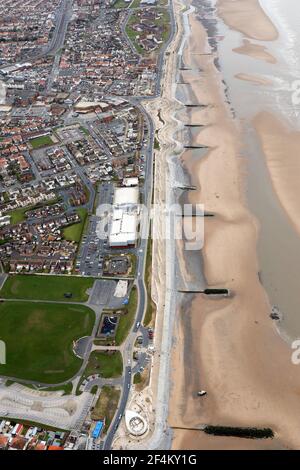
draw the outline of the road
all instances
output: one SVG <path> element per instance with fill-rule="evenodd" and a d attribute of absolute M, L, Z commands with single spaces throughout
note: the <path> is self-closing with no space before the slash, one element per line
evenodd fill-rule
<path fill-rule="evenodd" d="M 51 91 L 52 86 L 58 75 L 59 71 L 59 66 L 63 47 L 67 30 L 68 24 L 70 20 L 72 11 L 73 0 L 62 0 L 59 11 L 55 31 L 52 40 L 46 50 L 46 54 L 55 54 L 55 57 L 50 75 L 47 84 L 46 90 L 47 94 Z"/>
<path fill-rule="evenodd" d="M 28 57 L 29 61 L 34 59 L 35 60 L 51 54 L 55 54 L 59 49 L 63 47 L 67 27 L 70 16 L 71 9 L 73 1 L 71 0 L 62 0 L 58 10 L 56 14 L 56 24 L 54 32 L 52 37 L 48 44 L 36 53 L 34 56 Z"/>
<path fill-rule="evenodd" d="M 103 139 L 100 139 L 99 135 L 95 130 L 94 125 L 89 123 L 90 122 L 85 122 L 86 126 L 96 142 L 99 146 L 105 153 L 107 157 L 111 158 L 112 156 L 112 155 L 109 149 Z"/>
<path fill-rule="evenodd" d="M 72 168 L 74 169 L 76 173 L 81 179 L 87 188 L 89 192 L 89 200 L 86 206 L 87 210 L 92 212 L 95 195 L 95 189 L 89 178 L 86 175 L 82 167 L 78 164 L 76 160 L 71 153 L 67 148 L 68 147 L 63 147 L 66 156 L 70 163 Z"/>
<path fill-rule="evenodd" d="M 149 232 L 150 225 L 149 218 L 145 218 L 143 222 L 142 231 L 143 235 L 140 242 L 137 269 L 136 285 L 138 290 L 138 298 L 139 300 L 135 322 L 132 329 L 132 334 L 128 338 L 128 342 L 127 350 L 132 351 L 137 332 L 143 328 L 141 324 L 146 311 L 148 295 L 145 283 L 145 273 Z M 140 102 L 150 98 L 146 96 L 137 98 L 127 97 L 127 100 L 140 109 L 144 116 L 148 129 L 148 144 L 146 152 L 145 165 L 145 180 L 143 189 L 144 197 L 144 203 L 149 212 L 151 208 L 153 185 L 153 154 L 155 133 L 153 121 Z M 126 367 L 122 397 L 115 419 L 109 430 L 103 446 L 105 450 L 111 449 L 114 437 L 119 425 L 121 419 L 125 412 L 130 391 L 127 384 L 131 382 L 132 373 L 139 371 L 146 361 L 146 354 L 140 358 L 138 365 L 132 370 L 130 366 Z M 161 88 L 161 80 L 163 69 L 164 54 L 173 39 L 176 26 L 173 7 L 171 3 L 169 9 L 171 21 L 171 29 L 169 38 L 161 50 L 158 59 L 158 71 L 155 96 L 151 97 L 150 99 L 154 99 L 159 96 Z"/>
<path fill-rule="evenodd" d="M 118 428 L 124 413 L 127 403 L 130 392 L 131 384 L 131 380 L 132 374 L 130 365 L 125 370 L 123 387 L 123 391 L 118 409 L 114 419 L 111 425 L 103 447 L 105 451 L 110 449 L 116 432 Z"/>
<path fill-rule="evenodd" d="M 101 204 L 103 211 L 103 213 L 98 209 L 96 214 L 90 216 L 88 229 L 83 237 L 79 250 L 76 263 L 76 270 L 78 270 L 81 275 L 85 275 L 97 277 L 103 275 L 103 262 L 105 257 L 111 253 L 107 242 L 108 236 L 107 218 L 104 213 L 104 209 L 108 208 L 112 205 L 114 189 L 112 183 L 108 182 L 98 186 L 97 193 L 96 195 L 93 194 Z"/>
<path fill-rule="evenodd" d="M 131 388 L 132 375 L 140 370 L 146 363 L 147 357 L 146 353 L 140 354 L 139 360 L 132 370 L 131 363 L 133 350 L 136 337 L 139 331 L 145 336 L 145 331 L 141 325 L 146 311 L 148 296 L 144 278 L 146 265 L 148 239 L 150 222 L 148 217 L 144 219 L 142 226 L 142 236 L 140 242 L 135 283 L 138 291 L 138 306 L 134 323 L 131 331 L 125 343 L 124 348 L 123 361 L 125 365 L 123 380 L 123 386 L 121 398 L 116 416 L 111 425 L 104 443 L 100 445 L 105 449 L 110 449 L 112 445 L 114 437 L 126 408 Z M 169 8 L 171 19 L 171 33 L 168 40 L 161 50 L 158 59 L 158 69 L 155 95 L 151 97 L 147 96 L 141 96 L 137 98 L 129 97 L 126 98 L 129 102 L 138 108 L 143 115 L 148 129 L 148 144 L 145 152 L 146 156 L 145 161 L 145 178 L 142 190 L 144 197 L 144 204 L 149 212 L 151 208 L 153 183 L 153 153 L 155 132 L 153 123 L 151 118 L 142 106 L 141 101 L 145 99 L 154 99 L 158 97 L 160 93 L 161 79 L 163 68 L 164 54 L 173 37 L 175 29 L 175 23 L 173 9 L 171 5 Z M 40 52 L 40 57 L 57 52 L 63 46 L 72 0 L 62 0 L 58 16 L 56 28 L 52 38 L 46 49 Z M 91 194 L 88 206 L 91 211 L 95 195 L 95 190 L 82 169 L 77 163 L 68 150 L 65 149 L 67 155 L 72 162 L 73 167 L 89 189 Z M 104 142 L 99 137 L 96 133 L 92 124 L 88 124 L 88 129 L 98 144 L 106 154 L 110 153 Z M 82 367 L 76 375 L 79 378 L 85 368 L 92 346 L 92 339 L 88 345 Z M 57 67 L 57 59 L 54 64 L 52 79 L 55 79 L 55 67 Z M 96 323 L 91 338 L 95 337 L 96 329 Z"/>
<path fill-rule="evenodd" d="M 144 219 L 142 227 L 142 235 L 138 252 L 137 272 L 135 284 L 138 291 L 138 306 L 134 324 L 132 330 L 127 339 L 125 348 L 127 359 L 131 361 L 136 336 L 139 330 L 143 333 L 142 321 L 146 312 L 148 296 L 144 278 L 145 273 L 150 222 L 148 217 Z M 152 199 L 153 175 L 153 159 L 154 137 L 154 128 L 152 120 L 140 103 L 137 100 L 131 99 L 129 101 L 140 109 L 144 116 L 148 127 L 148 143 L 146 151 L 145 166 L 145 178 L 143 190 L 144 196 L 144 204 L 150 212 Z M 128 365 L 125 370 L 124 382 L 121 400 L 114 422 L 111 425 L 104 443 L 104 449 L 109 450 L 111 446 L 120 422 L 120 417 L 124 416 L 125 411 L 127 404 L 130 391 L 128 384 L 131 384 L 132 373 L 138 372 L 140 368 L 145 366 L 146 358 L 146 354 L 142 354 L 137 365 L 132 371 L 131 366 Z M 126 362 L 126 357 L 122 357 L 125 364 Z"/>

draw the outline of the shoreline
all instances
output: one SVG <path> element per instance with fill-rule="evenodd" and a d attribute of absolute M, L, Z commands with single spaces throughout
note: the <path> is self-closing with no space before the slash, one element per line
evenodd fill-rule
<path fill-rule="evenodd" d="M 276 28 L 265 12 L 260 3 L 259 0 L 217 0 L 217 6 L 218 16 L 232 29 L 240 32 L 251 39 L 266 41 L 275 41 L 278 37 L 278 32 Z M 255 18 L 255 21 L 249 19 Z"/>
<path fill-rule="evenodd" d="M 151 428 L 145 437 L 138 444 L 135 440 L 128 443 L 126 449 L 169 449 L 171 445 L 171 430 L 167 423 L 170 382 L 166 379 L 170 374 L 170 361 L 174 315 L 176 307 L 176 296 L 173 289 L 174 281 L 174 273 L 173 266 L 167 263 L 167 258 L 173 256 L 174 246 L 166 240 L 165 215 L 164 211 L 158 211 L 154 218 L 152 230 L 156 235 L 153 239 L 152 266 L 152 299 L 156 306 L 154 345 L 155 351 L 153 358 L 149 385 L 142 391 L 149 401 L 149 408 L 154 412 L 151 421 Z M 182 24 L 177 21 L 178 13 L 185 8 L 176 0 L 172 2 L 173 13 L 176 21 L 175 33 L 165 53 L 161 84 L 161 96 L 153 100 L 145 100 L 142 104 L 153 123 L 156 137 L 161 148 L 154 150 L 155 160 L 153 203 L 160 207 L 171 206 L 173 202 L 169 190 L 172 186 L 172 177 L 169 164 L 170 156 L 180 151 L 182 146 L 177 140 L 173 138 L 174 128 L 180 127 L 180 123 L 175 116 L 175 112 L 178 108 L 178 102 L 173 98 L 173 93 L 177 67 L 177 55 L 183 32 Z"/>
<path fill-rule="evenodd" d="M 297 79 L 300 68 L 300 61 L 296 61 L 299 39 L 295 26 L 299 23 L 300 13 L 295 7 L 295 3 L 291 2 L 292 9 L 286 11 L 283 0 L 260 0 L 260 3 L 280 33 L 278 39 L 271 43 L 252 41 L 258 47 L 272 54 L 278 60 L 274 64 L 248 53 L 240 56 L 239 46 L 245 42 L 242 35 L 229 27 L 214 14 L 213 17 L 217 22 L 225 38 L 219 42 L 220 62 L 224 79 L 228 86 L 228 93 L 238 121 L 240 125 L 244 144 L 243 153 L 248 166 L 247 185 L 247 202 L 251 211 L 257 218 L 260 226 L 257 251 L 259 260 L 261 282 L 268 294 L 271 304 L 280 314 L 280 321 L 275 321 L 275 326 L 280 332 L 282 338 L 289 343 L 300 336 L 300 325 L 298 312 L 300 297 L 297 284 L 300 260 L 299 247 L 299 210 L 297 206 L 297 198 L 298 190 L 296 181 L 298 172 L 297 151 L 300 124 L 298 107 L 293 101 L 293 78 Z M 268 78 L 273 82 L 272 86 L 260 84 L 254 85 L 249 82 L 236 79 L 239 72 L 247 72 L 255 76 Z M 288 44 L 289 54 L 282 54 Z"/>
<path fill-rule="evenodd" d="M 239 134 L 225 102 L 221 77 L 208 56 L 199 55 L 199 36 L 202 47 L 208 34 L 193 12 L 189 17 L 192 33 L 184 52 L 187 66 L 202 71 L 201 75 L 188 71 L 183 73 L 184 82 L 189 82 L 197 101 L 210 106 L 190 113 L 192 121 L 204 126 L 195 138 L 198 143 L 212 148 L 198 162 L 184 152 L 182 159 L 198 189 L 190 195 L 189 201 L 205 203 L 206 209 L 216 216 L 207 222 L 205 231 L 206 243 L 203 250 L 205 275 L 210 286 L 221 286 L 230 288 L 234 293 L 233 298 L 224 300 L 209 300 L 200 294 L 187 301 L 177 314 L 176 323 L 177 341 L 173 348 L 172 366 L 173 370 L 172 379 L 176 386 L 172 388 L 169 419 L 170 425 L 175 427 L 173 449 L 200 449 L 208 439 L 202 432 L 189 431 L 188 428 L 209 424 L 238 426 L 271 427 L 276 437 L 270 442 L 255 441 L 256 445 L 244 443 L 244 448 L 299 447 L 298 432 L 300 428 L 295 416 L 300 408 L 297 397 L 300 390 L 300 381 L 297 377 L 297 369 L 291 364 L 291 352 L 279 335 L 269 316 L 271 307 L 258 277 L 259 270 L 256 249 L 258 228 L 256 220 L 247 208 L 245 190 L 246 166 L 240 155 Z M 240 448 L 241 440 L 237 438 L 210 439 L 210 445 L 222 448 Z M 206 389 L 209 394 L 201 401 L 195 395 L 195 390 Z M 186 359 L 193 357 L 192 365 Z"/>

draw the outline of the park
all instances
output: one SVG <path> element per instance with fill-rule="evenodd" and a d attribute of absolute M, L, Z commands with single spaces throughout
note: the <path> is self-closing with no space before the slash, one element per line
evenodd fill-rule
<path fill-rule="evenodd" d="M 6 364 L 0 364 L 0 375 L 18 379 L 28 380 L 48 384 L 57 384 L 66 381 L 74 376 L 79 370 L 83 362 L 73 352 L 73 342 L 83 336 L 91 335 L 95 321 L 95 313 L 86 306 L 70 304 L 16 301 L 1 301 L 0 306 L 1 340 L 6 344 Z"/>
<path fill-rule="evenodd" d="M 92 288 L 95 279 L 72 276 L 37 275 L 11 275 L 6 280 L 0 292 L 1 298 L 6 299 L 40 300 L 59 301 L 86 302 L 88 299 L 87 289 Z M 67 296 L 64 294 L 71 294 L 71 296 Z"/>

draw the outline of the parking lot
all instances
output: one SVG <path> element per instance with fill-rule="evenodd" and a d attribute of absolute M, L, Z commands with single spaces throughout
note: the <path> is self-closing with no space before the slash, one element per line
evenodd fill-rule
<path fill-rule="evenodd" d="M 104 216 L 101 206 L 109 205 L 112 204 L 113 196 L 113 185 L 110 183 L 106 183 L 99 186 L 98 193 L 98 197 L 99 205 L 96 212 L 96 215 L 92 215 L 89 220 L 89 225 L 83 237 L 77 258 L 76 265 L 76 270 L 82 275 L 98 277 L 103 275 L 103 260 L 111 251 L 108 245 L 108 228 L 107 221 Z"/>
<path fill-rule="evenodd" d="M 132 287 L 132 283 L 127 285 L 128 287 L 123 297 L 116 297 L 115 294 L 117 284 L 117 280 L 98 279 L 94 284 L 92 292 L 89 300 L 89 304 L 99 307 L 103 307 L 111 309 L 118 309 L 124 307 L 124 301 L 128 299 L 128 293 Z"/>
<path fill-rule="evenodd" d="M 98 221 L 96 216 L 91 216 L 89 221 L 89 225 L 86 233 L 83 237 L 77 258 L 76 263 L 76 269 L 81 275 L 92 276 L 99 277 L 97 276 L 102 276 L 103 270 L 103 254 L 105 246 L 104 244 L 105 240 L 100 240 L 96 234 L 96 229 Z"/>

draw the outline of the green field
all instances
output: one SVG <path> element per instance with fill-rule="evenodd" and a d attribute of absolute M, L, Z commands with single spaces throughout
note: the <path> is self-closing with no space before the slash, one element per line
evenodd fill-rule
<path fill-rule="evenodd" d="M 93 410 L 92 415 L 92 420 L 97 420 L 105 418 L 105 422 L 104 433 L 108 430 L 117 408 L 120 397 L 121 391 L 113 387 L 107 386 L 103 386 L 101 390 L 100 395 Z"/>
<path fill-rule="evenodd" d="M 88 377 L 94 374 L 100 374 L 104 378 L 112 378 L 121 377 L 123 370 L 123 365 L 122 356 L 120 352 L 116 351 L 108 353 L 105 352 L 93 351 L 90 356 L 86 369 L 84 373 L 84 377 Z"/>
<path fill-rule="evenodd" d="M 170 16 L 168 10 L 163 8 L 158 9 L 158 11 L 161 15 L 161 17 L 157 20 L 155 21 L 156 25 L 161 26 L 164 28 L 162 36 L 162 39 L 164 42 L 168 40 L 170 33 Z"/>
<path fill-rule="evenodd" d="M 85 291 L 93 286 L 94 280 L 90 278 L 77 277 L 57 276 L 22 275 L 13 275 L 8 277 L 0 292 L 0 297 L 7 299 L 42 300 L 61 301 L 84 302 L 88 300 L 88 296 Z M 64 297 L 64 293 L 72 293 L 72 297 L 68 299 Z"/>
<path fill-rule="evenodd" d="M 118 0 L 114 3 L 113 8 L 120 9 L 125 9 L 129 7 L 130 3 L 131 2 L 126 2 L 123 0 Z"/>
<path fill-rule="evenodd" d="M 85 127 L 81 126 L 80 128 L 83 133 L 87 136 L 91 135 L 90 134 L 90 133 Z"/>
<path fill-rule="evenodd" d="M 127 35 L 134 45 L 134 46 L 139 54 L 145 54 L 149 53 L 141 47 L 139 43 L 137 38 L 141 33 L 133 29 L 132 26 L 140 22 L 138 16 L 134 11 L 131 15 L 128 21 L 125 29 Z M 170 32 L 170 16 L 167 8 L 157 8 L 156 11 L 161 16 L 154 21 L 155 25 L 162 27 L 163 30 L 160 38 L 164 43 L 169 38 Z M 134 0 L 133 5 L 132 3 L 131 8 L 134 8 L 138 0 Z M 155 52 L 156 54 L 162 45 Z"/>
<path fill-rule="evenodd" d="M 72 382 L 69 382 L 61 386 L 52 387 L 44 388 L 39 389 L 42 391 L 48 391 L 52 392 L 59 391 L 63 391 L 64 393 L 62 394 L 67 395 L 68 395 L 72 393 L 73 386 Z"/>
<path fill-rule="evenodd" d="M 27 212 L 47 205 L 49 206 L 55 204 L 61 200 L 58 196 L 57 198 L 47 201 L 33 205 L 20 208 L 19 208 L 7 213 L 7 215 L 10 215 L 11 217 L 10 223 L 13 225 L 22 222 L 26 219 L 26 214 Z"/>
<path fill-rule="evenodd" d="M 139 8 L 140 6 L 140 1 L 142 0 L 132 0 L 134 1 L 130 4 L 130 8 Z"/>
<path fill-rule="evenodd" d="M 23 302 L 0 302 L 1 339 L 6 343 L 6 365 L 0 365 L 0 375 L 9 376 L 18 379 L 25 379 L 50 384 L 55 384 L 66 381 L 73 377 L 80 368 L 82 361 L 73 354 L 73 341 L 81 337 L 90 335 L 95 321 L 95 315 L 93 311 L 85 306 L 77 305 Z"/>
<path fill-rule="evenodd" d="M 146 266 L 145 271 L 145 280 L 147 291 L 147 306 L 145 315 L 143 323 L 146 328 L 152 321 L 156 312 L 156 306 L 152 299 L 151 291 L 152 283 L 152 239 L 153 238 L 149 237 L 147 248 Z"/>
<path fill-rule="evenodd" d="M 125 30 L 128 37 L 132 42 L 138 53 L 141 54 L 145 53 L 144 49 L 139 45 L 137 41 L 137 37 L 140 33 L 132 29 L 132 24 L 133 26 L 136 22 L 136 18 L 135 15 L 132 15 L 129 19 L 129 20 L 126 26 Z"/>
<path fill-rule="evenodd" d="M 28 207 L 24 208 L 15 209 L 7 214 L 8 215 L 11 217 L 10 222 L 13 226 L 14 225 L 24 221 L 26 218 L 25 214 L 28 209 Z"/>
<path fill-rule="evenodd" d="M 66 240 L 73 241 L 77 243 L 79 243 L 81 239 L 85 225 L 85 224 L 87 217 L 87 210 L 83 208 L 79 209 L 77 209 L 77 212 L 82 220 L 79 223 L 73 224 L 63 229 L 63 236 Z"/>
<path fill-rule="evenodd" d="M 133 287 L 130 296 L 129 303 L 126 307 L 128 311 L 126 315 L 121 315 L 120 318 L 115 338 L 115 342 L 118 346 L 125 340 L 132 326 L 136 313 L 138 300 L 138 296 L 137 291 L 135 287 Z"/>
<path fill-rule="evenodd" d="M 139 372 L 137 372 L 134 376 L 133 383 L 136 384 L 140 384 L 142 381 L 141 373 Z"/>
<path fill-rule="evenodd" d="M 37 149 L 43 147 L 53 145 L 54 143 L 50 136 L 48 135 L 44 135 L 46 136 L 41 136 L 33 139 L 29 141 L 29 143 L 33 149 Z"/>

